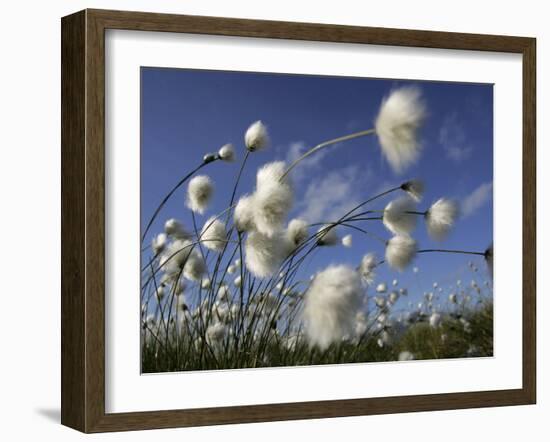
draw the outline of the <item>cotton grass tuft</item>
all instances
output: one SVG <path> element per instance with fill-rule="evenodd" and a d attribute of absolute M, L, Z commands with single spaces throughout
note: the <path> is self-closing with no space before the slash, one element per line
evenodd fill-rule
<path fill-rule="evenodd" d="M 269 163 L 260 168 L 257 174 L 256 190 L 254 195 L 253 214 L 254 223 L 258 231 L 268 236 L 272 236 L 282 228 L 288 213 L 292 207 L 293 199 L 293 192 L 289 177 L 281 179 L 286 168 L 285 162 L 279 161 Z"/>
<path fill-rule="evenodd" d="M 421 145 L 417 138 L 417 132 L 425 118 L 426 114 L 425 106 L 421 99 L 421 93 L 419 89 L 414 87 L 405 87 L 393 90 L 388 97 L 384 98 L 378 115 L 375 122 L 375 128 L 382 148 L 382 152 L 392 168 L 398 174 L 417 161 L 421 150 Z"/>
<path fill-rule="evenodd" d="M 393 268 L 399 271 L 403 271 L 412 261 L 416 255 L 417 249 L 416 241 L 408 236 L 404 235 L 396 235 L 387 242 L 385 255 L 387 263 Z"/>
<path fill-rule="evenodd" d="M 345 335 L 352 333 L 355 325 L 355 319 L 361 303 L 361 299 L 363 294 L 359 274 L 351 268 L 345 265 L 330 266 L 316 275 L 305 296 L 305 302 L 303 316 L 306 326 L 306 335 L 311 346 L 316 346 L 324 351 L 331 343 L 340 341 Z"/>
<path fill-rule="evenodd" d="M 253 152 L 265 149 L 269 144 L 269 137 L 268 133 L 267 128 L 261 121 L 257 121 L 250 125 L 246 132 L 244 137 L 245 143 L 246 148 L 251 152 Z"/>
<path fill-rule="evenodd" d="M 415 201 L 411 197 L 405 196 L 392 201 L 388 204 L 384 210 L 383 217 L 383 223 L 389 231 L 395 234 L 410 234 L 416 226 L 417 218 L 415 214 L 410 212 L 415 211 L 416 207 Z"/>
<path fill-rule="evenodd" d="M 219 149 L 218 154 L 219 158 L 224 161 L 229 162 L 234 162 L 235 160 L 235 150 L 232 144 L 226 144 Z"/>
<path fill-rule="evenodd" d="M 214 190 L 213 182 L 207 175 L 199 175 L 192 178 L 189 182 L 188 187 L 186 204 L 189 209 L 198 214 L 204 214 L 212 197 Z"/>
<path fill-rule="evenodd" d="M 227 239 L 227 234 L 225 224 L 220 220 L 215 217 L 210 217 L 205 223 L 201 231 L 201 240 L 204 246 L 209 249 L 215 251 L 220 252 L 224 249 Z"/>
<path fill-rule="evenodd" d="M 459 209 L 456 202 L 445 198 L 441 198 L 432 205 L 426 214 L 426 222 L 429 235 L 434 239 L 438 241 L 445 239 L 459 215 Z"/>
<path fill-rule="evenodd" d="M 248 234 L 245 244 L 245 263 L 247 268 L 254 276 L 262 278 L 272 276 L 279 268 L 285 257 L 285 241 L 281 234 L 270 236 L 265 235 L 257 231 Z"/>

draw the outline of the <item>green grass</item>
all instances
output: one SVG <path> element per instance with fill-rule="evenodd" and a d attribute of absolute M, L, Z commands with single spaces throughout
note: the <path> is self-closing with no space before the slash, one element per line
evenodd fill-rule
<path fill-rule="evenodd" d="M 493 355 L 493 303 L 486 301 L 476 308 L 464 311 L 462 317 L 469 325 L 465 326 L 461 320 L 445 314 L 440 326 L 434 329 L 426 321 L 387 329 L 392 341 L 381 348 L 378 343 L 379 332 L 369 332 L 359 342 L 356 338 L 333 344 L 324 351 L 309 346 L 304 338 L 297 339 L 295 346 L 288 345 L 288 340 L 271 331 L 248 342 L 242 335 L 240 341 L 227 336 L 222 345 L 211 346 L 203 340 L 192 342 L 184 332 L 177 334 L 174 327 L 167 340 L 166 336 L 144 342 L 142 349 L 142 373 L 270 367 L 397 361 L 400 353 L 406 351 L 411 352 L 416 360 L 474 357 L 488 357 Z"/>

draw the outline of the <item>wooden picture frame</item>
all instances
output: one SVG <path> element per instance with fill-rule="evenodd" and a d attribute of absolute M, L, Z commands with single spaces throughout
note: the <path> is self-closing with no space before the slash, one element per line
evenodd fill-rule
<path fill-rule="evenodd" d="M 536 72 L 535 68 L 536 42 L 533 38 L 300 23 L 99 10 L 85 10 L 62 18 L 62 402 L 61 419 L 63 424 L 84 432 L 97 432 L 333 417 L 528 404 L 536 403 L 536 158 Z M 105 410 L 105 170 L 105 29 L 116 29 L 316 41 L 500 52 L 521 54 L 523 59 L 523 371 L 523 385 L 520 389 L 276 404 L 107 414 Z"/>

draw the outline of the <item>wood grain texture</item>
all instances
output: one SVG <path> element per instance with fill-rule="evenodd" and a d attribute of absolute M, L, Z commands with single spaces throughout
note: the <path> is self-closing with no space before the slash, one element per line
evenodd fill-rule
<path fill-rule="evenodd" d="M 523 204 L 523 356 L 523 388 L 529 397 L 530 403 L 536 403 L 536 245 L 536 107 L 536 39 L 531 39 L 523 50 Z"/>
<path fill-rule="evenodd" d="M 85 161 L 84 157 L 85 143 L 85 56 L 82 50 L 85 39 L 85 12 L 80 12 L 63 19 L 62 34 L 62 97 L 62 126 L 61 189 L 62 193 L 61 206 L 62 255 L 61 276 L 62 281 L 61 314 L 62 326 L 61 341 L 62 359 L 61 363 L 62 393 L 61 420 L 63 424 L 82 430 L 85 425 L 85 380 L 83 376 L 85 369 L 85 288 L 85 265 L 86 255 L 84 243 L 85 221 L 85 204 L 84 193 Z"/>
<path fill-rule="evenodd" d="M 536 41 L 531 38 L 297 23 L 98 10 L 85 10 L 62 19 L 62 373 L 62 423 L 85 432 L 113 431 L 317 418 L 510 405 L 531 404 L 536 401 L 536 238 L 535 71 Z M 105 414 L 105 123 L 105 47 L 104 34 L 106 29 L 117 29 L 204 34 L 283 39 L 519 53 L 523 55 L 523 249 L 523 387 L 515 390 L 489 391 L 329 401 L 111 414 Z"/>

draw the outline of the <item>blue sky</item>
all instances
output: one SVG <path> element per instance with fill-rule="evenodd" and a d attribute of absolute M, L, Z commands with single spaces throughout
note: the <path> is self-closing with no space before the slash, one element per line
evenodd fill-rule
<path fill-rule="evenodd" d="M 210 211 L 198 219 L 199 227 L 210 216 L 226 209 L 241 159 L 245 153 L 243 137 L 248 125 L 260 119 L 268 126 L 272 142 L 270 149 L 250 155 L 237 195 L 253 191 L 256 170 L 262 165 L 273 160 L 288 160 L 322 141 L 372 127 L 382 99 L 394 88 L 404 85 L 418 85 L 427 106 L 428 116 L 420 134 L 424 149 L 418 163 L 397 176 L 383 158 L 376 137 L 364 137 L 329 148 L 297 168 L 294 176 L 296 196 L 295 206 L 290 216 L 303 216 L 314 222 L 333 219 L 355 203 L 412 178 L 421 178 L 426 184 L 425 196 L 418 208 L 423 210 L 440 197 L 454 198 L 461 203 L 463 215 L 447 240 L 439 244 L 429 239 L 421 219 L 413 235 L 421 248 L 439 247 L 477 251 L 484 251 L 493 239 L 493 87 L 489 84 L 475 84 L 253 73 L 150 68 L 142 68 L 141 101 L 141 221 L 143 227 L 166 192 L 184 175 L 200 163 L 205 152 L 214 152 L 225 143 L 234 143 L 238 157 L 235 163 L 216 162 L 203 170 L 216 183 L 216 191 Z M 377 280 L 390 282 L 397 277 L 400 286 L 409 288 L 409 298 L 414 301 L 435 282 L 446 287 L 458 278 L 468 282 L 473 277 L 467 266 L 469 260 L 479 263 L 479 281 L 487 279 L 481 258 L 444 254 L 421 254 L 410 269 L 401 274 L 382 267 Z M 332 263 L 349 263 L 356 266 L 365 253 L 372 251 L 383 257 L 383 245 L 352 231 L 354 242 L 352 248 L 334 247 L 321 249 L 307 267 L 312 273 Z M 181 188 L 164 208 L 146 240 L 147 245 L 152 235 L 161 231 L 164 220 L 174 217 L 191 227 L 191 216 L 185 205 L 185 188 Z M 391 238 L 381 223 L 368 223 L 369 230 L 386 238 Z M 382 209 L 391 198 L 378 200 L 371 208 Z M 412 271 L 414 265 L 420 269 L 416 276 Z"/>

